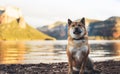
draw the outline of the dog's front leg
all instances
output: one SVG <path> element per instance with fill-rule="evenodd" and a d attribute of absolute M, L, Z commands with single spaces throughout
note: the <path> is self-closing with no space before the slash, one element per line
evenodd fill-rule
<path fill-rule="evenodd" d="M 69 69 L 68 74 L 73 74 L 73 70 L 72 61 L 72 56 L 70 54 L 68 57 L 68 61 Z"/>
<path fill-rule="evenodd" d="M 83 58 L 83 59 L 81 67 L 79 74 L 84 74 L 85 67 L 87 62 L 88 56 L 87 54 L 85 58 Z"/>

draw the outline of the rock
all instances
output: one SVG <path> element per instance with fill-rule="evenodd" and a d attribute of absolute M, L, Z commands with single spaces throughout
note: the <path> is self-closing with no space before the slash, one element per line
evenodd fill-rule
<path fill-rule="evenodd" d="M 55 38 L 49 36 L 41 32 L 40 32 L 27 24 L 25 21 L 23 15 L 22 17 L 22 13 L 20 9 L 16 7 L 9 6 L 7 7 L 0 7 L 0 40 L 55 40 Z"/>
<path fill-rule="evenodd" d="M 1 73 L 6 74 L 67 74 L 68 70 L 68 64 L 66 62 L 62 62 L 60 63 L 44 64 L 45 63 L 35 64 L 21 64 L 5 65 L 6 64 L 2 65 L 1 63 L 0 68 L 0 74 L 3 74 Z M 95 69 L 93 71 L 89 71 L 89 70 L 84 73 L 85 74 L 119 74 L 120 72 L 120 61 L 104 61 L 102 62 L 95 62 L 94 65 L 95 65 Z M 74 72 L 74 74 L 78 74 L 80 72 Z M 55 67 L 57 68 L 52 68 Z"/>
<path fill-rule="evenodd" d="M 20 28 L 25 28 L 26 26 L 26 24 L 24 18 L 23 18 L 21 10 L 19 8 L 10 6 L 6 6 L 8 7 L 0 7 L 0 24 L 4 24 L 9 23 L 15 20 L 17 20 L 19 24 Z"/>

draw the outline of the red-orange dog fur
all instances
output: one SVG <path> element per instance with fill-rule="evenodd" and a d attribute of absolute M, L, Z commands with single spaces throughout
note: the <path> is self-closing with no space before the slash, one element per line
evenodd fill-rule
<path fill-rule="evenodd" d="M 88 39 L 87 32 L 85 26 L 85 18 L 82 18 L 81 21 L 77 22 L 74 22 L 69 19 L 68 20 L 68 40 L 67 51 L 66 49 L 68 58 L 69 69 L 68 74 L 73 74 L 73 71 L 79 71 L 79 74 L 83 74 L 84 72 L 85 67 L 88 57 L 89 53 L 90 49 L 89 51 Z"/>

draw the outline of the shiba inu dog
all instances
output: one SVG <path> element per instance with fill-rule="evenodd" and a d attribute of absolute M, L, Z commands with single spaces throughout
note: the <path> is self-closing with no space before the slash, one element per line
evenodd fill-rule
<path fill-rule="evenodd" d="M 85 66 L 87 62 L 88 58 L 88 57 L 90 50 L 88 43 L 88 39 L 87 32 L 85 26 L 85 18 L 83 18 L 78 22 L 74 22 L 69 19 L 68 20 L 68 43 L 66 53 L 67 51 L 68 61 L 69 69 L 68 74 L 73 74 L 73 71 L 79 71 L 79 74 L 83 74 L 84 72 Z"/>

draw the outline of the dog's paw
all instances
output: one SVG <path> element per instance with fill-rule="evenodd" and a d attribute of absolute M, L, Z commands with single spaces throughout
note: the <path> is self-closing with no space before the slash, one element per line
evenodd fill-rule
<path fill-rule="evenodd" d="M 74 74 L 73 71 L 69 71 L 68 74 Z"/>

